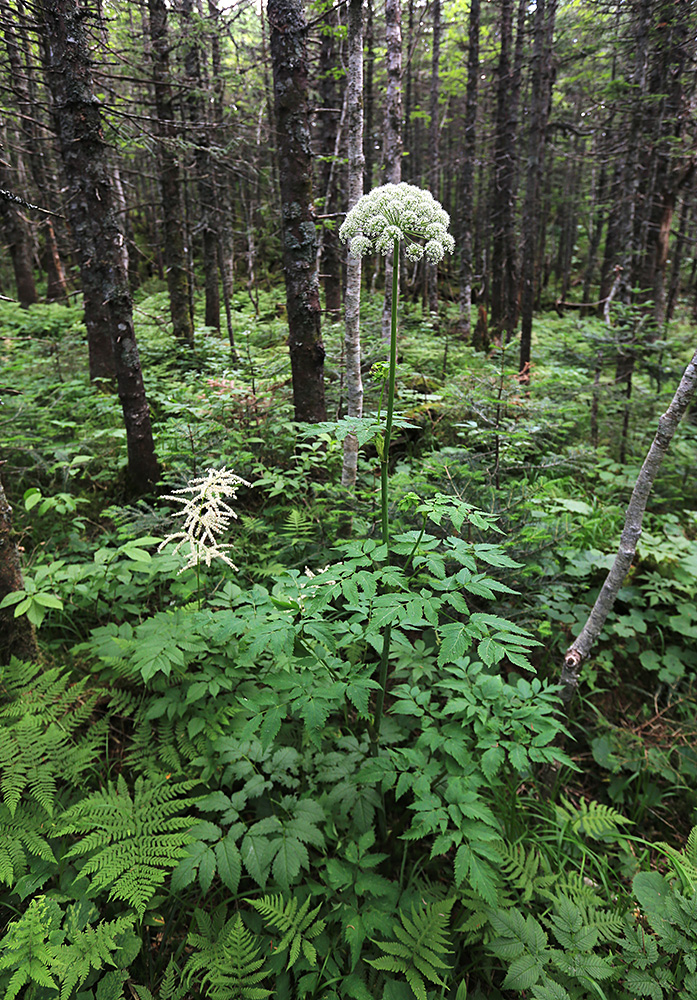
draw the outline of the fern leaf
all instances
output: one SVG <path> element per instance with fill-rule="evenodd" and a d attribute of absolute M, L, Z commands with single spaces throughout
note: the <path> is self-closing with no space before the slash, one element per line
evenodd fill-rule
<path fill-rule="evenodd" d="M 443 956 L 450 952 L 447 935 L 450 912 L 454 902 L 453 897 L 429 904 L 417 911 L 413 906 L 409 919 L 400 910 L 401 927 L 397 924 L 394 929 L 396 941 L 376 941 L 378 945 L 387 955 L 367 962 L 375 968 L 386 971 L 403 973 L 417 1000 L 427 1000 L 424 976 L 435 985 L 446 986 L 439 972 L 449 968 L 448 962 Z"/>
<path fill-rule="evenodd" d="M 178 981 L 180 977 L 179 970 L 171 958 L 160 986 L 157 999 L 147 987 L 132 985 L 138 997 L 138 1000 L 183 1000 L 187 992 L 186 986 L 178 985 Z"/>
<path fill-rule="evenodd" d="M 689 836 L 684 851 L 678 851 L 666 842 L 659 842 L 654 845 L 668 857 L 675 872 L 680 875 L 684 889 L 689 890 L 697 889 L 697 827 L 693 827 Z"/>
<path fill-rule="evenodd" d="M 110 888 L 109 898 L 122 899 L 142 914 L 150 899 L 169 873 L 186 854 L 186 847 L 193 839 L 189 831 L 191 819 L 181 813 L 195 801 L 181 796 L 195 785 L 194 780 L 173 786 L 166 782 L 150 782 L 138 777 L 132 798 L 122 774 L 116 784 L 87 796 L 64 813 L 57 828 L 60 835 L 86 835 L 67 852 L 66 858 L 85 858 L 82 873 L 92 875 L 92 888 L 96 891 Z"/>
<path fill-rule="evenodd" d="M 219 910 L 211 917 L 198 909 L 194 914 L 202 934 L 192 933 L 188 937 L 189 944 L 198 949 L 188 960 L 184 973 L 187 983 L 202 972 L 201 983 L 210 987 L 206 994 L 212 1000 L 228 1000 L 233 997 L 243 1000 L 260 1000 L 271 995 L 272 991 L 260 986 L 267 974 L 263 967 L 264 959 L 258 957 L 259 951 L 255 936 L 245 927 L 239 914 L 223 924 L 224 914 Z"/>
<path fill-rule="evenodd" d="M 44 824 L 42 816 L 36 806 L 30 803 L 20 803 L 13 816 L 6 805 L 0 803 L 0 882 L 13 887 L 19 878 L 25 874 L 29 865 L 29 855 L 50 862 L 56 862 L 52 849 L 44 838 Z"/>
<path fill-rule="evenodd" d="M 583 833 L 595 839 L 599 839 L 619 832 L 618 828 L 632 822 L 612 807 L 593 800 L 587 802 L 582 799 L 576 807 L 563 797 L 560 804 L 555 806 L 559 821 L 565 825 L 568 823 L 575 834 Z"/>
<path fill-rule="evenodd" d="M 118 949 L 118 939 L 133 923 L 135 918 L 130 913 L 109 922 L 102 922 L 96 926 L 89 926 L 84 929 L 73 933 L 71 943 L 61 948 L 55 964 L 55 969 L 61 982 L 60 1000 L 69 1000 L 75 988 L 83 984 L 92 969 L 101 970 L 106 965 L 116 965 L 112 953 Z"/>
<path fill-rule="evenodd" d="M 58 906 L 53 902 L 49 905 L 44 896 L 34 898 L 20 919 L 10 924 L 3 940 L 3 949 L 0 955 L 0 971 L 15 969 L 6 988 L 5 1000 L 13 1000 L 19 993 L 23 986 L 31 982 L 41 986 L 57 989 L 57 985 L 51 971 L 56 962 L 56 947 L 49 944 L 49 935 L 52 927 L 57 921 Z"/>
<path fill-rule="evenodd" d="M 277 948 L 279 952 L 289 947 L 289 958 L 286 968 L 290 969 L 298 959 L 301 949 L 312 966 L 316 961 L 316 949 L 309 943 L 311 939 L 319 935 L 325 927 L 325 921 L 315 919 L 321 908 L 321 904 L 311 910 L 309 897 L 298 909 L 298 900 L 294 897 L 286 903 L 280 893 L 274 896 L 266 896 L 259 900 L 247 900 L 258 911 L 269 925 L 280 932 L 282 936 Z"/>

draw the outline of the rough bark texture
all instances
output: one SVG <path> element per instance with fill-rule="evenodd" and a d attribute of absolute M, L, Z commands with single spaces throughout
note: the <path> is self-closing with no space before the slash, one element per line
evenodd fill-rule
<path fill-rule="evenodd" d="M 363 194 L 363 59 L 362 0 L 350 0 L 348 14 L 347 115 L 348 145 L 348 211 L 352 208 Z M 361 417 L 363 406 L 363 389 L 361 373 L 360 311 L 361 271 L 361 259 L 348 256 L 346 270 L 345 301 L 345 355 L 348 417 Z M 358 444 L 356 437 L 350 434 L 344 440 L 342 476 L 342 485 L 352 489 L 355 485 L 357 472 Z"/>
<path fill-rule="evenodd" d="M 535 32 L 532 74 L 531 118 L 527 170 L 527 182 L 523 216 L 522 286 L 521 305 L 521 334 L 519 364 L 519 371 L 524 378 L 529 379 L 532 321 L 535 302 L 535 269 L 537 232 L 540 202 L 540 189 L 544 159 L 546 134 L 552 87 L 552 49 L 556 4 L 556 0 L 538 0 L 535 12 Z"/>
<path fill-rule="evenodd" d="M 671 404 L 659 420 L 656 435 L 640 471 L 630 499 L 617 555 L 582 631 L 566 653 L 560 681 L 562 688 L 562 699 L 568 706 L 577 687 L 582 664 L 587 657 L 606 620 L 633 560 L 641 533 L 642 522 L 649 494 L 658 471 L 677 427 L 697 389 L 697 351 L 685 371 Z"/>
<path fill-rule="evenodd" d="M 312 210 L 312 166 L 311 139 L 308 115 L 308 78 L 306 20 L 301 0 L 269 0 L 270 45 L 273 69 L 277 151 L 282 215 L 283 253 L 295 417 L 297 421 L 316 422 L 326 419 L 324 388 L 324 347 L 321 336 L 321 315 L 316 255 L 317 237 Z"/>
<path fill-rule="evenodd" d="M 686 90 L 686 68 L 694 65 L 697 42 L 694 29 L 694 8 L 688 3 L 663 2 L 649 6 L 652 19 L 649 37 L 650 53 L 647 81 L 648 105 L 644 114 L 653 117 L 650 140 L 650 164 L 644 166 L 643 190 L 644 217 L 642 240 L 642 257 L 639 267 L 639 284 L 644 294 L 653 304 L 656 327 L 660 329 L 666 318 L 665 275 L 672 221 L 678 192 L 689 179 L 694 169 L 693 149 L 683 145 L 685 126 L 691 117 L 690 95 Z"/>
<path fill-rule="evenodd" d="M 343 64 L 338 41 L 338 9 L 330 8 L 322 22 L 318 72 L 318 86 L 320 107 L 317 113 L 317 147 L 321 160 L 318 171 L 318 182 L 321 213 L 326 214 L 335 211 L 337 179 L 337 165 L 343 125 L 342 102 L 336 78 L 336 67 Z M 341 255 L 338 234 L 335 228 L 322 226 L 319 236 L 320 244 L 320 266 L 326 311 L 337 317 L 341 309 Z"/>
<path fill-rule="evenodd" d="M 38 129 L 34 73 L 31 63 L 23 59 L 11 9 L 7 0 L 0 0 L 0 11 L 3 16 L 4 39 L 10 68 L 9 81 L 18 113 L 18 122 L 27 156 L 28 166 L 36 188 L 50 205 L 58 205 L 55 180 L 46 168 L 44 159 L 45 155 Z M 47 217 L 38 221 L 45 245 L 42 261 L 47 273 L 47 284 L 46 297 L 48 301 L 59 299 L 69 300 L 66 280 L 51 219 Z"/>
<path fill-rule="evenodd" d="M 216 186 L 218 195 L 217 202 L 218 261 L 228 337 L 233 361 L 237 357 L 231 308 L 231 302 L 234 291 L 234 211 L 231 197 L 232 179 L 224 163 L 219 163 L 217 173 L 222 175 L 222 179 Z M 214 104 L 216 125 L 220 128 L 224 120 L 224 81 L 222 73 L 220 40 L 223 27 L 221 16 L 216 0 L 208 0 L 208 11 L 211 22 L 211 31 L 210 35 L 211 51 L 212 86 L 215 97 Z M 228 139 L 221 129 L 218 140 L 219 146 Z"/>
<path fill-rule="evenodd" d="M 384 109 L 383 172 L 383 183 L 397 184 L 401 182 L 402 136 L 402 99 L 401 95 L 402 67 L 401 14 L 400 0 L 386 0 L 385 6 L 386 56 L 387 82 Z M 387 343 L 390 338 L 391 296 L 393 261 L 391 253 L 385 259 L 385 294 L 382 317 L 382 338 Z"/>
<path fill-rule="evenodd" d="M 373 17 L 373 0 L 366 0 L 365 61 L 364 116 L 364 154 L 365 158 L 364 181 L 364 192 L 371 191 L 373 184 L 374 144 L 373 128 L 374 124 L 374 97 L 373 86 L 375 55 L 374 44 Z"/>
<path fill-rule="evenodd" d="M 515 177 L 518 97 L 511 62 L 513 0 L 501 0 L 500 49 L 497 71 L 497 105 L 495 127 L 493 182 L 490 197 L 490 213 L 492 234 L 490 322 L 495 335 L 499 336 L 505 331 L 512 333 L 516 318 L 510 314 L 511 289 L 515 286 L 514 225 Z"/>
<path fill-rule="evenodd" d="M 479 63 L 480 0 L 471 0 L 469 17 L 466 103 L 465 103 L 461 192 L 462 199 L 460 252 L 461 278 L 460 313 L 464 338 L 471 339 L 471 322 L 473 263 L 474 195 L 475 162 L 476 152 L 476 127 Z"/>
<path fill-rule="evenodd" d="M 129 479 L 133 491 L 145 491 L 157 481 L 159 471 L 154 449 L 148 403 L 145 394 L 133 323 L 131 297 L 123 267 L 121 247 L 123 239 L 115 214 L 107 151 L 103 136 L 99 105 L 92 88 L 89 53 L 83 25 L 84 12 L 75 0 L 43 0 L 41 11 L 43 33 L 46 40 L 46 67 L 67 187 L 68 212 L 80 260 L 81 279 L 87 302 L 104 303 L 104 311 L 97 319 L 106 319 L 113 346 L 118 392 L 123 411 L 127 437 Z M 85 311 L 89 337 L 95 317 Z"/>
<path fill-rule="evenodd" d="M 207 89 L 204 73 L 201 45 L 201 21 L 194 16 L 193 0 L 182 0 L 181 7 L 184 19 L 186 40 L 184 63 L 188 93 L 186 100 L 187 111 L 191 125 L 191 138 L 194 144 L 194 159 L 198 192 L 197 214 L 201 234 L 205 300 L 204 324 L 216 330 L 220 329 L 220 301 L 218 279 L 218 265 L 217 202 L 214 162 L 211 154 L 206 109 L 203 96 Z"/>
<path fill-rule="evenodd" d="M 170 42 L 167 21 L 167 8 L 164 0 L 148 0 L 152 72 L 159 143 L 158 149 L 163 229 L 163 254 L 168 286 L 170 312 L 174 336 L 193 347 L 194 334 L 189 305 L 190 296 L 183 197 L 179 158 L 176 141 L 169 59 Z"/>
<path fill-rule="evenodd" d="M 434 197 L 440 200 L 440 125 L 439 114 L 440 80 L 439 74 L 440 64 L 441 20 L 441 0 L 433 0 L 432 23 L 433 28 L 430 97 L 429 151 L 430 155 L 429 182 L 430 190 Z M 438 315 L 438 302 L 437 265 L 428 263 L 426 269 L 428 285 L 428 303 L 429 313 Z"/>
<path fill-rule="evenodd" d="M 4 199 L 0 199 L 0 218 L 5 242 L 9 250 L 14 274 L 17 298 L 22 307 L 28 307 L 38 301 L 33 269 L 33 257 L 31 237 L 27 220 L 19 208 Z M 3 187 L 8 188 L 12 186 L 3 181 Z"/>
<path fill-rule="evenodd" d="M 0 610 L 0 665 L 8 664 L 12 655 L 25 662 L 35 662 L 40 658 L 33 627 L 26 615 L 14 618 L 14 605 Z M 19 554 L 12 532 L 12 509 L 7 500 L 0 480 L 0 601 L 9 593 L 24 589 Z"/>

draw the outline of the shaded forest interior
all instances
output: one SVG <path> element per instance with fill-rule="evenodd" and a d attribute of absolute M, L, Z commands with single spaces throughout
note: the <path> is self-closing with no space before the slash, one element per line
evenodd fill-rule
<path fill-rule="evenodd" d="M 135 0 L 0 0 L 0 994 L 11 1000 L 302 1000 L 697 999 L 697 626 L 697 208 L 696 133 L 697 5 L 694 0 L 342 0 Z"/>

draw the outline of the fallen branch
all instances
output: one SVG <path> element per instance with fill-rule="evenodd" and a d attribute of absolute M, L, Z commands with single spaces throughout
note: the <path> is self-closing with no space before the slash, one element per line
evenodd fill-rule
<path fill-rule="evenodd" d="M 617 555 L 585 624 L 579 635 L 566 652 L 560 680 L 562 687 L 561 697 L 565 705 L 569 705 L 577 688 L 582 664 L 587 657 L 606 620 L 633 560 L 641 531 L 642 522 L 649 494 L 661 463 L 667 451 L 676 429 L 697 389 L 697 350 L 687 367 L 671 403 L 665 413 L 659 419 L 657 432 L 637 478 L 628 507 L 624 526 Z"/>

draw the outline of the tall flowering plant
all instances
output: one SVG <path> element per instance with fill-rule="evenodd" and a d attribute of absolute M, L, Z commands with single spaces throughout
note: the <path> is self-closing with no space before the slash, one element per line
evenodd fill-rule
<path fill-rule="evenodd" d="M 361 257 L 372 253 L 393 254 L 394 264 L 392 278 L 391 327 L 387 402 L 384 435 L 376 440 L 381 466 L 381 518 L 382 540 L 386 547 L 389 562 L 388 465 L 394 406 L 397 342 L 397 314 L 399 279 L 399 251 L 401 242 L 405 244 L 405 253 L 410 260 L 416 261 L 425 256 L 430 263 L 438 264 L 446 254 L 454 251 L 454 238 L 448 233 L 449 215 L 429 191 L 404 183 L 383 185 L 362 197 L 350 211 L 340 229 L 340 238 L 349 244 L 351 255 Z M 388 660 L 392 626 L 386 625 L 383 635 L 383 645 L 378 679 L 380 686 L 377 697 L 373 731 L 373 748 L 376 753 L 387 682 Z"/>
<path fill-rule="evenodd" d="M 209 468 L 205 476 L 193 478 L 184 488 L 173 491 L 175 495 L 166 495 L 162 498 L 182 504 L 182 508 L 172 515 L 176 518 L 183 518 L 181 529 L 168 535 L 159 546 L 159 551 L 170 542 L 175 541 L 174 555 L 183 549 L 187 560 L 178 572 L 195 566 L 197 574 L 197 583 L 200 605 L 200 565 L 203 560 L 210 567 L 212 559 L 219 558 L 233 568 L 237 568 L 226 552 L 233 546 L 219 543 L 218 536 L 227 531 L 231 520 L 237 518 L 237 513 L 223 498 L 235 499 L 239 485 L 251 486 L 249 483 L 224 467 L 218 470 Z"/>

